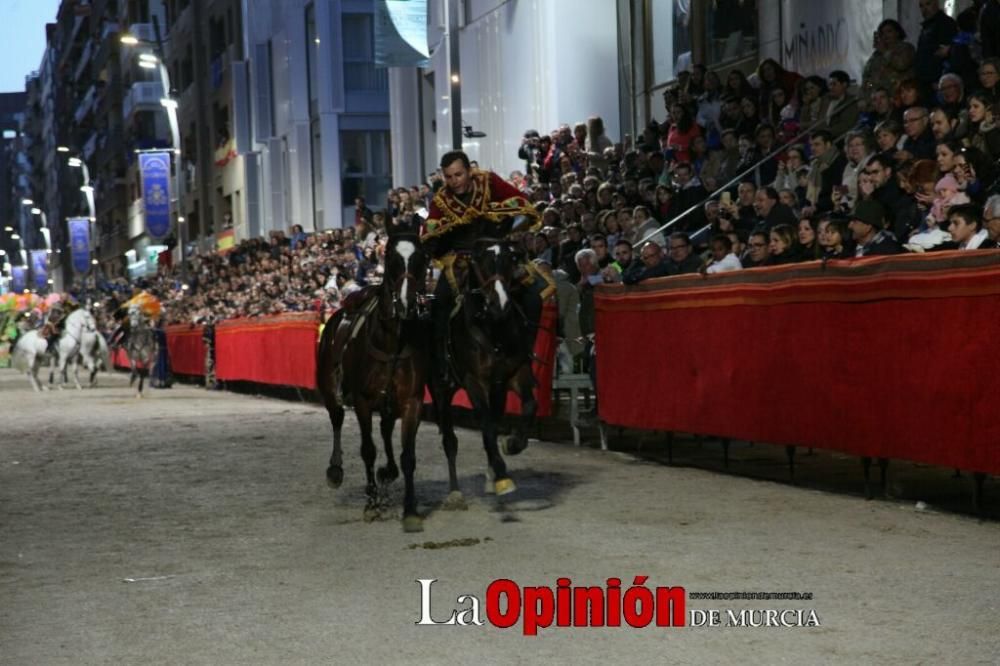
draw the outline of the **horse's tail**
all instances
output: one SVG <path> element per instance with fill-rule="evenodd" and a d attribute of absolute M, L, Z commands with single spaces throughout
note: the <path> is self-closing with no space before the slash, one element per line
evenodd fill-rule
<path fill-rule="evenodd" d="M 37 333 L 33 331 L 20 336 L 14 345 L 11 352 L 11 364 L 14 369 L 22 372 L 26 372 L 30 370 L 31 363 L 29 360 L 31 353 L 30 346 L 37 337 Z"/>

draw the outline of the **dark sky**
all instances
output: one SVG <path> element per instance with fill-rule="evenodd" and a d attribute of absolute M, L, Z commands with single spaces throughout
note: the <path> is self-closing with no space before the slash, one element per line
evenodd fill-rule
<path fill-rule="evenodd" d="M 0 92 L 15 92 L 24 91 L 25 76 L 39 68 L 45 46 L 45 23 L 54 22 L 61 0 L 0 0 L 0 44 L 4 53 L 0 60 Z"/>

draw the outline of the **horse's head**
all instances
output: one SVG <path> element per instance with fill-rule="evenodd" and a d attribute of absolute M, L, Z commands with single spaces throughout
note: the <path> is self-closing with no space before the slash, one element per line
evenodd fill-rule
<path fill-rule="evenodd" d="M 476 243 L 471 262 L 471 276 L 475 284 L 473 292 L 479 294 L 483 301 L 485 313 L 491 320 L 498 321 L 506 317 L 510 310 L 512 303 L 510 288 L 515 267 L 514 255 L 508 243 L 498 239 L 480 239 Z"/>
<path fill-rule="evenodd" d="M 128 315 L 130 328 L 134 331 L 139 329 L 144 324 L 144 317 L 139 306 L 136 304 L 132 304 L 128 310 Z"/>
<path fill-rule="evenodd" d="M 385 272 L 383 280 L 383 288 L 388 290 L 392 316 L 399 319 L 414 319 L 418 314 L 418 301 L 422 300 L 422 296 L 426 280 L 428 260 L 416 235 L 403 234 L 391 236 L 388 242 L 385 253 Z"/>

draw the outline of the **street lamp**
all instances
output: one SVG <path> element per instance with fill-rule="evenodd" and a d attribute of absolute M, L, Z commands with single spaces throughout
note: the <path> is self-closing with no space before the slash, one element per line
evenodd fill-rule
<path fill-rule="evenodd" d="M 144 45 L 153 48 L 157 54 L 141 53 L 138 57 L 138 65 L 145 69 L 158 69 L 164 96 L 160 101 L 167 113 L 173 146 L 176 202 L 177 238 L 181 248 L 182 283 L 187 283 L 188 276 L 187 255 L 187 229 L 183 212 L 184 190 L 185 181 L 181 172 L 183 167 L 181 157 L 182 153 L 178 117 L 178 101 L 172 97 L 172 89 L 170 83 L 169 72 L 162 59 L 162 47 L 158 22 L 154 15 L 153 22 L 156 38 L 156 43 L 142 41 L 130 34 L 120 36 L 120 43 L 130 46 Z"/>

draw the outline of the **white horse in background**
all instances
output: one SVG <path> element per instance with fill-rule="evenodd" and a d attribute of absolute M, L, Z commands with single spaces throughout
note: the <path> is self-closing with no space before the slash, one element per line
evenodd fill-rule
<path fill-rule="evenodd" d="M 66 319 L 64 328 L 57 345 L 58 361 L 57 372 L 60 379 L 60 388 L 64 387 L 68 380 L 67 365 L 73 364 L 75 385 L 77 389 L 82 389 L 79 379 L 79 367 L 81 363 L 89 371 L 89 385 L 94 387 L 99 363 L 103 362 L 108 367 L 106 356 L 102 358 L 100 343 L 101 336 L 97 329 L 96 321 L 91 313 L 85 309 L 81 308 L 69 314 Z M 107 354 L 106 344 L 103 353 Z"/>
<path fill-rule="evenodd" d="M 18 338 L 12 352 L 12 367 L 20 371 L 25 372 L 35 392 L 49 389 L 40 383 L 38 377 L 39 370 L 49 357 L 47 340 L 36 330 L 29 330 Z"/>

